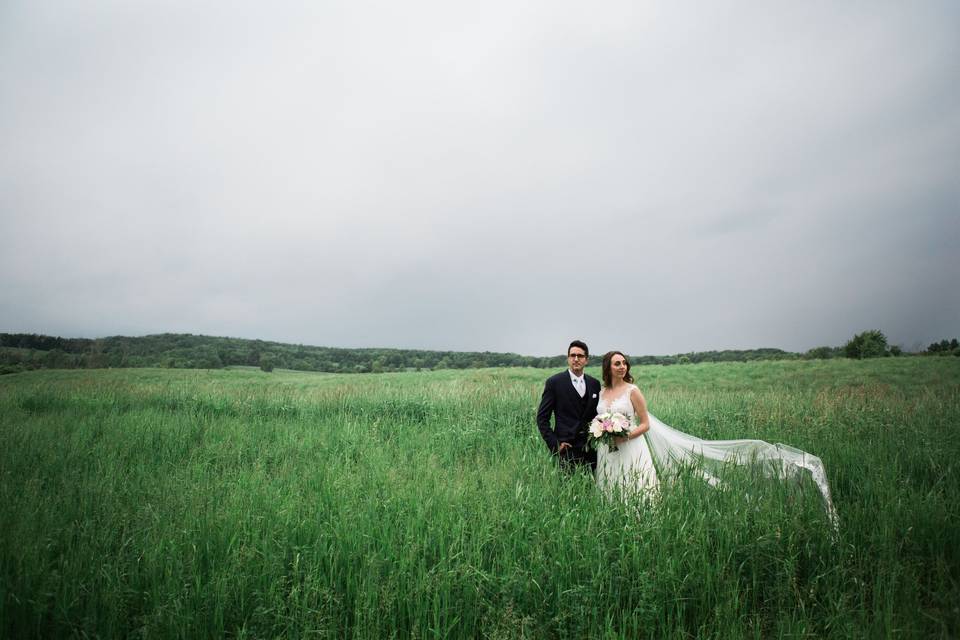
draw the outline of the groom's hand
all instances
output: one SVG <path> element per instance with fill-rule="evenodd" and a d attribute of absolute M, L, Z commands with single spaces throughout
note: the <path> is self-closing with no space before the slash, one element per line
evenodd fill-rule
<path fill-rule="evenodd" d="M 567 442 L 561 442 L 558 446 L 557 453 L 560 454 L 564 452 L 566 450 L 572 448 L 571 444 Z"/>

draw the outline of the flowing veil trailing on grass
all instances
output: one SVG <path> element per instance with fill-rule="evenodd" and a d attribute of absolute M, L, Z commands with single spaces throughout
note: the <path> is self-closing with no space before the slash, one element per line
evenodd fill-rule
<path fill-rule="evenodd" d="M 838 526 L 837 514 L 833 505 L 823 464 L 818 457 L 784 444 L 772 444 L 759 440 L 704 440 L 679 431 L 667 425 L 649 413 L 650 428 L 645 435 L 659 473 L 664 476 L 669 476 L 683 468 L 694 468 L 712 487 L 721 484 L 720 476 L 724 467 L 734 466 L 747 466 L 771 477 L 799 481 L 807 477 L 814 482 L 822 497 L 827 514 L 834 528 Z"/>

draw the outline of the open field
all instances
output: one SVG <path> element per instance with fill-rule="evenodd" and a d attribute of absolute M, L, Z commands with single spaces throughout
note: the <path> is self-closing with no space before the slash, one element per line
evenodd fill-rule
<path fill-rule="evenodd" d="M 851 637 L 956 638 L 960 629 L 960 358 L 890 358 L 871 361 L 770 362 L 638 367 L 633 371 L 654 415 L 683 430 L 708 438 L 758 438 L 792 445 L 822 457 L 841 522 L 834 539 L 815 492 L 761 484 L 746 490 L 747 478 L 731 478 L 727 490 L 713 490 L 689 478 L 668 488 L 659 504 L 626 505 L 602 500 L 586 475 L 567 477 L 555 469 L 535 428 L 534 415 L 547 370 L 505 369 L 358 375 L 140 369 L 36 371 L 0 378 L 0 637 L 447 637 L 532 638 Z"/>

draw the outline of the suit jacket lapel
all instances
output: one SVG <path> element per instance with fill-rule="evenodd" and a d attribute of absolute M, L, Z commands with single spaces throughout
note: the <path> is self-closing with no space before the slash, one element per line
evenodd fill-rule
<path fill-rule="evenodd" d="M 579 400 L 580 397 L 576 389 L 570 376 L 569 371 L 567 371 L 566 386 L 568 394 L 572 394 L 570 397 L 575 400 Z"/>

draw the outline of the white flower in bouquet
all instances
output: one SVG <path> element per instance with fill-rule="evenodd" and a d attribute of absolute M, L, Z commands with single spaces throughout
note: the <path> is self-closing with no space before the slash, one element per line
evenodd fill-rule
<path fill-rule="evenodd" d="M 597 415 L 591 423 L 588 430 L 590 435 L 589 443 L 595 450 L 601 444 L 607 444 L 609 451 L 619 450 L 614 438 L 626 437 L 632 429 L 631 421 L 624 415 L 620 413 L 608 413 Z"/>

